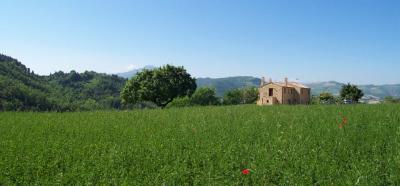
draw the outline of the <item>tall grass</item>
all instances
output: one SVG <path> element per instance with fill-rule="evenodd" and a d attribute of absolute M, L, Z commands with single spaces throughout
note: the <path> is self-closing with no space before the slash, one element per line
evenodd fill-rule
<path fill-rule="evenodd" d="M 163 185 L 237 185 L 241 184 L 274 185 L 309 185 L 313 184 L 328 185 L 400 185 L 400 105 L 309 106 L 285 106 L 263 107 L 248 105 L 249 106 L 200 107 L 177 109 L 135 111 L 127 112 L 87 112 L 65 113 L 0 113 L 0 185 L 19 184 L 28 184 L 49 185 L 60 184 Z M 348 119 L 347 124 L 339 128 L 344 116 Z M 245 169 L 250 169 L 250 174 L 244 175 L 240 172 Z"/>

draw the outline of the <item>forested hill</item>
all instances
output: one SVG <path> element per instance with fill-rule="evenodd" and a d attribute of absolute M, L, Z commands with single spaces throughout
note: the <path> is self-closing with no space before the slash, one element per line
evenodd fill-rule
<path fill-rule="evenodd" d="M 6 56 L 0 54 L 0 110 L 49 110 L 56 109 L 58 106 L 54 100 L 50 96 L 51 89 L 43 78 L 37 75 L 32 72 L 17 60 L 10 57 Z"/>
<path fill-rule="evenodd" d="M 14 58 L 0 54 L 0 111 L 70 111 L 85 110 L 108 109 L 118 109 L 121 107 L 120 100 L 120 93 L 127 79 L 115 75 L 111 75 L 89 71 L 83 73 L 79 73 L 72 71 L 67 73 L 63 72 L 57 72 L 48 76 L 40 76 L 36 74 L 30 69 Z M 236 76 L 238 77 L 216 78 L 197 78 L 197 83 L 198 87 L 215 87 L 218 96 L 221 96 L 228 90 L 247 87 L 258 87 L 261 79 L 249 76 Z M 366 96 L 370 96 L 377 97 L 382 99 L 386 96 L 400 97 L 400 85 L 359 85 Z M 322 92 L 330 92 L 337 95 L 343 83 L 331 81 L 329 82 L 312 83 L 307 84 L 312 90 L 312 94 L 317 95 Z"/>
<path fill-rule="evenodd" d="M 49 111 L 51 110 L 64 111 L 87 110 L 120 108 L 120 100 L 119 95 L 121 90 L 125 83 L 126 79 L 114 75 L 110 75 L 87 71 L 83 73 L 79 73 L 72 71 L 68 73 L 60 72 L 55 73 L 48 76 L 40 76 L 36 74 L 17 60 L 5 55 L 0 54 L 0 110 L 20 110 L 22 111 L 26 110 Z"/>

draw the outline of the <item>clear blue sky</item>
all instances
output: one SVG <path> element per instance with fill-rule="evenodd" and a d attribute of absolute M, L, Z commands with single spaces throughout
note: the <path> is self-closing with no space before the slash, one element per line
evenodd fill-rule
<path fill-rule="evenodd" d="M 15 57 L 39 74 L 47 74 L 60 70 L 69 71 L 73 69 L 79 71 L 90 70 L 109 73 L 123 72 L 128 69 L 152 65 L 158 66 L 164 64 L 183 65 L 194 77 L 221 77 L 241 75 L 264 76 L 281 79 L 286 76 L 306 82 L 333 80 L 363 84 L 375 84 L 400 83 L 400 0 L 292 0 L 261 1 L 245 0 L 145 0 L 141 1 L 125 0 L 3 0 L 0 3 L 0 53 Z"/>

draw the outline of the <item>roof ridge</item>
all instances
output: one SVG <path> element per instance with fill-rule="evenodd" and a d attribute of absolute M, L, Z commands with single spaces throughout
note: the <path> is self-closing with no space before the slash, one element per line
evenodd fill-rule
<path fill-rule="evenodd" d="M 293 82 L 288 82 L 287 87 L 294 87 L 292 88 L 296 87 L 305 88 L 309 88 L 309 87 L 301 83 L 292 81 Z M 278 81 L 274 82 L 269 82 L 264 85 L 264 86 L 270 84 L 274 84 L 280 86 L 286 86 L 286 82 L 283 82 Z"/>

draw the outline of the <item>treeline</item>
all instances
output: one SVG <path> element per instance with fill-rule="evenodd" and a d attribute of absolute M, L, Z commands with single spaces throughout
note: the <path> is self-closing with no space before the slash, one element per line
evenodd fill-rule
<path fill-rule="evenodd" d="M 145 69 L 129 80 L 114 75 L 110 75 L 88 71 L 81 73 L 74 71 L 67 73 L 61 72 L 57 72 L 48 76 L 40 76 L 36 74 L 17 60 L 8 56 L 0 55 L 0 111 L 75 111 L 140 108 L 164 108 L 197 106 L 222 105 L 254 104 L 258 98 L 258 89 L 254 87 L 226 90 L 222 96 L 217 93 L 215 88 L 207 87 L 198 88 L 195 79 L 182 67 L 177 67 L 169 65 L 149 70 Z M 318 96 L 312 97 L 312 104 L 328 104 L 357 103 L 364 94 L 357 86 L 348 84 L 343 86 L 339 96 L 334 96 L 329 93 L 322 93 Z M 387 97 L 384 102 L 391 103 L 400 103 L 399 98 Z"/>
<path fill-rule="evenodd" d="M 339 91 L 339 95 L 333 95 L 332 93 L 328 92 L 323 92 L 318 95 L 316 95 L 312 96 L 311 101 L 312 104 L 345 104 L 360 103 L 360 99 L 364 96 L 364 92 L 359 88 L 355 85 L 351 85 L 350 83 L 342 85 Z M 400 97 L 387 96 L 382 100 L 376 100 L 375 103 L 400 103 Z M 366 103 L 366 101 L 361 100 L 361 103 Z"/>
<path fill-rule="evenodd" d="M 215 88 L 207 87 L 198 88 L 195 80 L 183 67 L 167 65 L 161 67 L 150 70 L 145 70 L 139 73 L 128 81 L 121 93 L 122 102 L 125 108 L 126 106 L 140 104 L 145 107 L 148 103 L 152 103 L 155 105 L 149 105 L 152 107 L 156 106 L 161 108 L 182 107 L 197 106 L 220 105 L 249 104 L 255 103 L 258 98 L 258 88 L 252 88 L 235 89 L 226 91 L 223 97 L 218 97 Z"/>
<path fill-rule="evenodd" d="M 384 98 L 383 102 L 386 103 L 400 103 L 400 98 L 397 98 L 392 96 L 388 96 Z"/>
<path fill-rule="evenodd" d="M 313 96 L 311 99 L 311 104 L 354 104 L 359 103 L 359 101 L 364 95 L 363 91 L 356 86 L 357 85 L 351 85 L 350 83 L 343 85 L 342 85 L 339 96 L 335 96 L 332 94 L 328 92 L 323 92 L 321 93 L 317 96 Z"/>
<path fill-rule="evenodd" d="M 190 106 L 248 104 L 255 103 L 258 97 L 258 92 L 256 88 L 233 89 L 228 91 L 221 97 L 217 96 L 216 89 L 207 87 L 197 88 L 196 79 L 191 77 L 183 67 L 175 67 L 169 65 L 151 70 L 146 70 L 140 73 L 130 81 L 115 75 L 110 75 L 88 71 L 81 73 L 74 71 L 66 73 L 61 71 L 45 76 L 38 75 L 14 58 L 0 54 L 0 111 L 80 111 L 117 109 L 183 107 Z"/>
<path fill-rule="evenodd" d="M 40 76 L 36 74 L 17 60 L 8 56 L 0 55 L 0 111 L 76 111 L 85 110 L 108 109 L 120 109 L 121 105 L 120 92 L 125 84 L 126 80 L 115 75 L 110 75 L 93 72 L 78 73 L 74 71 L 68 73 L 60 72 L 55 73 L 48 76 Z"/>
<path fill-rule="evenodd" d="M 215 88 L 209 87 L 200 87 L 202 88 L 197 88 L 195 92 L 190 96 L 179 97 L 175 99 L 167 105 L 167 108 L 178 107 L 200 106 L 223 105 L 230 105 L 249 104 L 253 104 L 257 101 L 259 93 L 257 87 L 250 87 L 246 88 L 236 89 L 229 90 L 224 93 L 223 97 L 218 97 Z"/>

